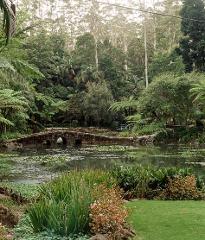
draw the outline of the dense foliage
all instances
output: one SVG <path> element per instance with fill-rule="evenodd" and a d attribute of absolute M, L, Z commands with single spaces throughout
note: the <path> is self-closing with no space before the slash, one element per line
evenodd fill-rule
<path fill-rule="evenodd" d="M 113 170 L 112 175 L 117 179 L 117 183 L 125 192 L 125 197 L 129 199 L 132 198 L 162 199 L 169 200 L 183 200 L 181 199 L 191 200 L 204 199 L 204 181 L 199 176 L 195 176 L 193 172 L 189 169 L 167 168 L 162 168 L 146 167 L 138 165 L 137 166 L 117 167 Z"/>
<path fill-rule="evenodd" d="M 189 119 L 193 119 L 193 113 L 194 109 L 193 107 L 192 100 L 190 97 L 190 90 L 193 84 L 196 80 L 194 75 L 190 76 L 185 75 L 178 77 L 174 75 L 165 74 L 167 75 L 162 75 L 154 80 L 150 85 L 149 88 L 144 91 L 143 94 L 139 99 L 139 111 L 145 119 L 149 119 L 151 121 L 176 124 L 186 125 Z"/>
<path fill-rule="evenodd" d="M 0 42 L 2 49 L 0 55 L 0 98 L 4 100 L 0 107 L 0 125 L 1 137 L 11 136 L 10 132 L 15 133 L 35 132 L 46 126 L 92 126 L 118 128 L 121 124 L 130 123 L 139 134 L 143 133 L 143 127 L 147 127 L 147 133 L 154 132 L 154 129 L 163 128 L 165 124 L 182 125 L 188 125 L 196 121 L 203 120 L 203 110 L 202 97 L 195 97 L 203 94 L 202 87 L 200 93 L 190 89 L 196 89 L 197 84 L 201 84 L 204 78 L 203 73 L 200 77 L 200 83 L 195 75 L 186 75 L 185 72 L 198 71 L 203 72 L 203 50 L 204 26 L 203 21 L 205 14 L 202 0 L 191 1 L 184 0 L 182 6 L 179 0 L 156 2 L 149 10 L 158 11 L 161 15 L 150 14 L 146 16 L 147 26 L 147 43 L 149 88 L 145 90 L 144 57 L 144 22 L 136 21 L 130 11 L 117 9 L 113 12 L 107 7 L 101 8 L 99 4 L 90 1 L 85 9 L 83 3 L 79 5 L 77 0 L 70 2 L 63 1 L 61 10 L 58 9 L 58 1 L 48 1 L 46 9 L 43 2 L 30 0 L 26 1 L 21 0 L 18 4 L 17 14 L 18 20 L 15 28 L 16 32 L 8 46 L 4 47 L 4 41 Z M 2 5 L 5 16 L 6 26 L 11 26 L 12 12 L 9 14 Z M 166 14 L 183 17 L 182 21 L 174 17 L 166 18 L 162 16 Z M 59 16 L 55 16 L 54 5 Z M 45 28 L 39 28 L 41 24 Z M 69 19 L 73 19 L 72 24 Z M 7 10 L 11 10 L 10 6 Z"/>
<path fill-rule="evenodd" d="M 47 127 L 104 127 L 116 130 L 126 129 L 125 136 L 152 134 L 152 136 L 143 136 L 138 139 L 152 139 L 157 136 L 189 141 L 199 138 L 204 144 L 205 104 L 205 2 L 201 0 L 154 0 L 147 10 L 137 12 L 130 9 L 99 3 L 93 0 L 45 0 L 18 0 L 16 7 L 12 0 L 0 0 L 1 19 L 4 24 L 0 32 L 0 140 L 15 137 L 25 133 L 35 133 Z M 17 215 L 25 214 L 15 231 L 16 239 L 87 239 L 94 234 L 105 234 L 111 240 L 133 238 L 132 233 L 126 225 L 127 211 L 123 206 L 124 199 L 138 198 L 172 200 L 205 200 L 205 181 L 188 169 L 142 167 L 138 166 L 118 167 L 109 172 L 95 171 L 73 171 L 63 175 L 50 182 L 40 186 L 38 191 L 35 187 L 6 183 L 2 184 L 3 194 L 2 199 L 9 207 L 18 203 L 25 198 L 25 203 L 36 201 L 27 208 L 19 211 Z M 56 156 L 51 158 L 47 155 L 38 159 L 38 164 L 44 165 L 53 171 L 68 168 L 70 158 Z M 0 180 L 12 173 L 16 162 L 3 159 L 0 165 Z M 122 3 L 138 9 L 144 8 L 140 1 L 129 0 Z M 4 238 L 9 232 L 0 224 L 0 238 Z M 15 188 L 16 192 L 3 193 L 6 187 Z M 98 134 L 110 132 L 102 130 Z M 93 133 L 97 132 L 96 128 L 92 128 Z"/>
<path fill-rule="evenodd" d="M 204 61 L 205 47 L 204 43 L 205 33 L 205 25 L 204 27 L 205 15 L 204 2 L 201 0 L 184 0 L 183 2 L 183 6 L 180 15 L 182 16 L 183 20 L 182 19 L 181 29 L 184 36 L 180 42 L 180 52 L 183 58 L 187 72 L 190 72 L 194 70 L 201 71 L 205 72 Z M 197 21 L 190 21 L 189 18 L 194 19 Z"/>

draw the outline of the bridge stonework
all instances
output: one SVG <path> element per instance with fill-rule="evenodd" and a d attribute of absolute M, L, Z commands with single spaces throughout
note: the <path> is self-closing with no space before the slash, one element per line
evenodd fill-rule
<path fill-rule="evenodd" d="M 155 135 L 136 137 L 137 138 L 132 137 L 128 137 L 108 136 L 102 135 L 85 132 L 74 131 L 69 129 L 49 129 L 49 130 L 25 136 L 12 140 L 4 142 L 2 146 L 11 149 L 21 148 L 25 146 L 54 146 L 58 144 L 58 140 L 61 139 L 61 144 L 66 145 L 73 146 L 77 146 L 93 144 L 95 145 L 102 144 L 109 144 L 116 145 L 114 144 L 123 145 L 141 145 L 152 144 L 154 141 Z"/>
<path fill-rule="evenodd" d="M 132 145 L 135 143 L 135 139 L 131 137 L 130 138 L 126 137 L 107 136 L 101 135 L 97 135 L 89 133 L 84 132 L 80 132 L 65 130 L 54 130 L 52 131 L 46 131 L 21 137 L 13 140 L 10 140 L 4 143 L 5 147 L 18 147 L 32 145 L 45 145 L 50 146 L 57 145 L 58 139 L 61 139 L 63 145 L 76 146 L 92 144 L 121 144 Z"/>

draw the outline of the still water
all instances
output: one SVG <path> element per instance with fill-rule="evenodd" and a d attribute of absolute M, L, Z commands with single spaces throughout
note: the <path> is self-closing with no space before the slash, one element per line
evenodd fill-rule
<path fill-rule="evenodd" d="M 61 173 L 73 169 L 95 168 L 108 169 L 115 165 L 123 165 L 134 164 L 151 165 L 163 167 L 188 167 L 192 168 L 200 174 L 205 176 L 205 148 L 197 148 L 182 146 L 168 145 L 170 146 L 156 147 L 152 146 L 142 147 L 120 146 L 88 146 L 81 148 L 70 148 L 62 149 L 64 148 L 48 149 L 25 149 L 21 152 L 3 153 L 0 154 L 0 180 L 23 183 L 38 183 L 50 180 Z"/>

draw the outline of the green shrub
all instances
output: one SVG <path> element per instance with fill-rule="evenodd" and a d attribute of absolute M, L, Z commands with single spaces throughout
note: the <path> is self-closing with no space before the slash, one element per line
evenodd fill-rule
<path fill-rule="evenodd" d="M 156 169 L 154 168 L 150 168 L 151 179 L 150 180 L 149 184 L 149 188 L 154 189 L 160 188 L 161 189 L 165 188 L 167 183 L 169 179 L 176 178 L 174 177 L 179 176 L 184 177 L 192 175 L 192 173 L 191 169 L 187 168 L 182 169 L 178 168 L 177 168 L 171 167 L 173 168 L 160 168 Z"/>
<path fill-rule="evenodd" d="M 113 176 L 115 177 L 120 188 L 121 188 L 125 191 L 126 197 L 137 197 L 141 198 L 145 197 L 145 195 L 148 189 L 148 185 L 150 180 L 150 172 L 149 168 L 145 168 L 139 165 L 139 166 L 132 167 L 126 166 L 128 167 L 116 167 L 112 172 Z"/>
<path fill-rule="evenodd" d="M 138 112 L 142 113 L 142 119 L 149 119 L 149 122 L 155 122 L 166 123 L 176 125 L 180 125 L 187 126 L 187 124 L 190 119 L 194 120 L 196 107 L 194 106 L 192 98 L 190 96 L 190 90 L 194 82 L 195 83 L 204 76 L 195 73 L 191 74 L 185 74 L 181 76 L 177 76 L 174 74 L 168 73 L 164 73 L 164 74 L 157 76 L 151 83 L 148 88 L 143 91 L 138 101 L 138 105 L 139 107 Z"/>
<path fill-rule="evenodd" d="M 30 208 L 28 213 L 31 221 L 32 226 L 35 232 L 41 232 L 46 230 L 50 230 L 59 235 L 64 236 L 68 236 L 71 234 L 88 233 L 90 228 L 89 226 L 89 222 L 90 204 L 94 201 L 92 192 L 95 187 L 103 183 L 107 187 L 112 187 L 115 183 L 109 173 L 105 173 L 100 171 L 85 171 L 79 172 L 74 170 L 72 173 L 66 174 L 51 182 L 41 187 L 40 192 L 40 200 Z"/>
<path fill-rule="evenodd" d="M 147 123 L 145 124 L 137 124 L 133 127 L 132 131 L 138 135 L 154 134 L 164 132 L 166 133 L 165 129 L 165 125 L 161 123 Z"/>

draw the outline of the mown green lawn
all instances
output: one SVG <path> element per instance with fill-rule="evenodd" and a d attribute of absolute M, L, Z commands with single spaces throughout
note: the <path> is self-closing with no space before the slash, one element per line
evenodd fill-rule
<path fill-rule="evenodd" d="M 136 239 L 143 240 L 205 240 L 205 202 L 199 201 L 132 201 L 127 204 L 130 211 L 130 215 L 129 220 L 136 232 L 138 236 Z"/>

